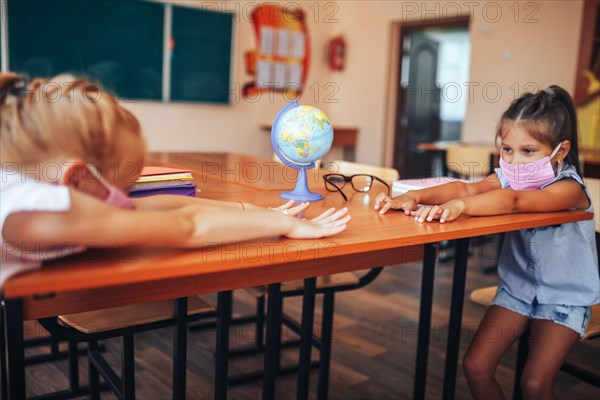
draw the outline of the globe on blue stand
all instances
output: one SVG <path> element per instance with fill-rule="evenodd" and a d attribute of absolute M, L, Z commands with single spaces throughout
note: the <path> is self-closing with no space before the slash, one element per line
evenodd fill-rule
<path fill-rule="evenodd" d="M 315 162 L 323 157 L 330 150 L 333 140 L 333 130 L 330 121 L 322 111 L 312 106 L 300 106 L 297 101 L 293 101 L 282 108 L 277 115 L 271 129 L 271 140 L 273 148 L 279 159 L 287 165 L 298 170 L 298 176 L 295 190 L 280 194 L 281 198 L 302 201 L 315 201 L 324 199 L 320 194 L 312 192 L 308 189 L 306 170 L 315 167 Z"/>

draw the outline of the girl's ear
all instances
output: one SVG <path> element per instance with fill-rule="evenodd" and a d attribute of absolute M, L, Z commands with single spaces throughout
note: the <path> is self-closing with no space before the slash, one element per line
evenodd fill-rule
<path fill-rule="evenodd" d="M 561 146 L 557 154 L 557 161 L 561 162 L 562 161 L 566 158 L 570 150 L 571 146 L 571 142 L 568 140 L 564 140 L 561 144 Z"/>
<path fill-rule="evenodd" d="M 100 199 L 105 199 L 108 195 L 108 190 L 90 170 L 85 162 L 81 160 L 69 160 L 63 164 L 62 175 L 58 183 L 69 186 L 74 189 Z"/>
<path fill-rule="evenodd" d="M 63 163 L 62 170 L 62 174 L 60 178 L 58 183 L 64 185 L 70 186 L 76 189 L 80 189 L 83 186 L 86 179 L 90 179 L 90 175 L 86 165 L 82 160 L 69 160 Z"/>

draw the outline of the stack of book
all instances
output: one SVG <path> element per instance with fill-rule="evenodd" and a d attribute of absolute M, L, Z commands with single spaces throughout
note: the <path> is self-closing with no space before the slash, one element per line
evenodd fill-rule
<path fill-rule="evenodd" d="M 133 187 L 129 190 L 129 196 L 134 198 L 162 194 L 169 194 L 184 195 L 194 197 L 196 196 L 196 185 L 192 182 L 193 178 L 192 174 L 190 170 L 161 167 L 151 167 L 143 167 L 141 174 Z"/>

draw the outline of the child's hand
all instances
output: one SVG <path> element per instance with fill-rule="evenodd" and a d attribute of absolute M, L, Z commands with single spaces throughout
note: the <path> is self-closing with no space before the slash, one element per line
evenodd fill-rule
<path fill-rule="evenodd" d="M 392 208 L 395 209 L 403 209 L 406 215 L 408 215 L 413 211 L 417 209 L 417 201 L 410 193 L 406 193 L 397 197 L 393 199 L 388 196 L 384 193 L 380 193 L 376 198 L 374 205 L 374 210 L 380 210 L 378 214 L 383 214 Z"/>
<path fill-rule="evenodd" d="M 286 203 L 278 207 L 274 208 L 269 208 L 269 209 L 280 212 L 292 216 L 296 216 L 304 211 L 310 206 L 310 202 L 304 202 L 294 207 L 294 200 L 291 200 Z"/>
<path fill-rule="evenodd" d="M 350 221 L 351 216 L 347 214 L 348 210 L 344 208 L 336 212 L 334 208 L 331 208 L 312 220 L 294 219 L 294 223 L 291 232 L 285 235 L 290 238 L 301 239 L 319 238 L 334 235 L 346 229 L 348 221 Z"/>
<path fill-rule="evenodd" d="M 442 223 L 455 220 L 464 212 L 465 204 L 463 200 L 459 199 L 453 199 L 441 205 L 431 206 L 421 206 L 418 210 L 411 212 L 411 215 L 415 217 L 415 220 L 421 223 L 426 221 L 429 222 L 433 221 L 434 219 L 438 220 Z"/>

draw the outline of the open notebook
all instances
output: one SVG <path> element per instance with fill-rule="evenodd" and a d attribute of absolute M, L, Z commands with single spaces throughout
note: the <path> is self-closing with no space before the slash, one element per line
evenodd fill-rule
<path fill-rule="evenodd" d="M 411 190 L 418 190 L 457 181 L 461 181 L 467 183 L 468 181 L 450 177 L 433 177 L 429 178 L 403 179 L 394 181 L 392 187 L 394 194 L 397 195 L 404 193 Z"/>

